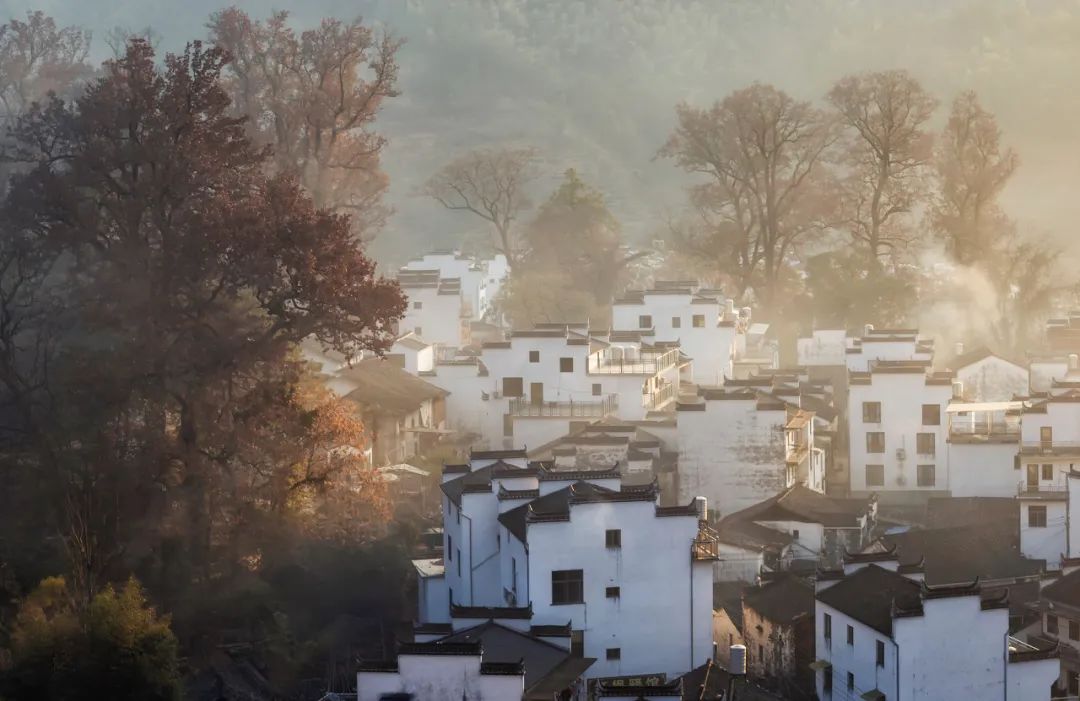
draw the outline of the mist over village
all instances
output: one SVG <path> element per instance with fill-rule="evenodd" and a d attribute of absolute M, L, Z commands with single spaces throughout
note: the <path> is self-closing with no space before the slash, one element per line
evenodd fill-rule
<path fill-rule="evenodd" d="M 1078 242 L 1080 6 L 1070 0 L 769 0 L 318 0 L 290 2 L 9 0 L 0 6 L 0 700 L 345 701 L 1080 701 L 1080 253 Z"/>

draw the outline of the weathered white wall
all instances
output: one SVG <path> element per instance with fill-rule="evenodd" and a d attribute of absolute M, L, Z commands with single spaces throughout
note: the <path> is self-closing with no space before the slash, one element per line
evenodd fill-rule
<path fill-rule="evenodd" d="M 1059 359 L 1033 359 L 1029 366 L 1029 388 L 1031 392 L 1045 392 L 1050 391 L 1053 379 L 1063 379 L 1068 372 L 1068 363 L 1067 358 L 1063 357 Z"/>
<path fill-rule="evenodd" d="M 450 622 L 449 611 L 448 586 L 444 576 L 418 577 L 418 599 L 419 607 L 417 619 L 421 623 L 446 623 Z"/>
<path fill-rule="evenodd" d="M 1027 370 L 997 356 L 989 356 L 976 362 L 956 370 L 956 376 L 963 384 L 964 398 L 968 401 L 979 402 L 1008 401 L 1017 396 L 1026 396 L 1029 389 L 1029 375 Z"/>
<path fill-rule="evenodd" d="M 821 366 L 845 366 L 847 362 L 846 352 L 847 344 L 847 334 L 845 329 L 815 329 L 810 337 L 797 339 L 797 364 L 802 367 Z"/>
<path fill-rule="evenodd" d="M 375 672 L 359 672 L 357 676 L 358 701 L 378 701 L 383 694 L 398 692 L 412 693 L 415 698 L 433 701 L 489 701 L 520 698 L 524 692 L 524 677 L 505 675 L 480 675 L 480 657 L 463 655 L 400 655 L 398 659 L 399 672 L 395 673 Z"/>
<path fill-rule="evenodd" d="M 874 689 L 881 690 L 887 699 L 898 699 L 896 682 L 897 652 L 892 640 L 887 636 L 817 600 L 815 614 L 815 658 L 830 661 L 833 666 L 833 698 L 845 698 L 848 671 L 853 673 L 856 692 L 851 698 L 857 699 L 861 694 Z M 876 663 L 876 643 L 879 639 L 885 643 L 884 667 L 878 667 Z M 831 642 L 824 638 L 824 614 L 832 615 L 832 635 Z M 830 698 L 823 690 L 824 674 L 818 671 L 816 682 L 818 697 L 824 699 Z M 846 641 L 846 631 L 849 624 L 854 628 L 854 644 L 849 646 Z M 941 696 L 932 696 L 926 698 L 950 699 L 955 697 Z"/>
<path fill-rule="evenodd" d="M 402 335 L 412 331 L 428 343 L 454 347 L 461 346 L 461 314 L 462 302 L 460 294 L 439 294 L 437 287 L 426 287 L 406 286 L 402 288 L 407 298 L 407 308 L 398 328 Z M 415 308 L 417 303 L 421 305 L 420 309 Z"/>
<path fill-rule="evenodd" d="M 759 551 L 750 550 L 726 543 L 719 543 L 719 559 L 713 566 L 715 581 L 737 581 L 749 583 L 755 583 L 764 565 L 764 555 Z"/>
<path fill-rule="evenodd" d="M 723 516 L 755 504 L 778 493 L 787 486 L 787 467 L 785 459 L 783 426 L 786 422 L 786 412 L 782 410 L 757 410 L 755 399 L 717 399 L 705 401 L 705 411 L 681 410 L 677 412 L 679 461 L 679 503 L 688 503 L 694 496 L 708 497 L 710 509 Z"/>

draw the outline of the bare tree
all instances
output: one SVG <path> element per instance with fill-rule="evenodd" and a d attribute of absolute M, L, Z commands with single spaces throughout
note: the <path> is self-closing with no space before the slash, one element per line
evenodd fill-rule
<path fill-rule="evenodd" d="M 518 259 L 518 242 L 514 240 L 512 232 L 513 225 L 519 214 L 531 206 L 525 188 L 537 175 L 535 167 L 536 151 L 531 148 L 501 148 L 477 149 L 455 159 L 429 178 L 422 190 L 423 194 L 431 197 L 448 209 L 469 212 L 488 222 L 494 227 L 497 238 L 496 249 L 505 255 L 512 270 Z"/>
<path fill-rule="evenodd" d="M 1008 220 L 997 204 L 997 197 L 1017 168 L 1019 160 L 1014 150 L 1001 146 L 1001 132 L 993 115 L 982 108 L 974 92 L 964 92 L 955 99 L 948 121 L 941 135 L 935 157 L 938 191 L 931 213 L 932 226 L 954 258 L 961 264 L 976 264 L 1009 236 Z"/>
<path fill-rule="evenodd" d="M 927 168 L 932 152 L 932 137 L 925 127 L 938 103 L 906 71 L 894 70 L 845 77 L 836 83 L 827 96 L 829 103 L 836 109 L 846 137 L 841 143 L 841 161 L 847 171 L 841 186 L 841 216 L 843 224 L 857 244 L 865 247 L 871 269 L 877 268 L 883 256 L 901 252 L 916 238 L 911 213 L 926 190 Z"/>
<path fill-rule="evenodd" d="M 249 127 L 257 143 L 271 145 L 277 170 L 296 173 L 319 207 L 331 207 L 352 216 L 355 231 L 363 238 L 372 238 L 389 213 L 380 201 L 389 181 L 380 168 L 380 156 L 387 140 L 370 128 L 385 100 L 398 95 L 396 53 L 402 42 L 387 35 L 378 35 L 358 18 L 348 23 L 332 18 L 324 19 L 318 27 L 298 34 L 287 24 L 288 13 L 277 12 L 264 22 L 252 20 L 246 13 L 234 7 L 212 14 L 209 24 L 211 42 L 230 53 L 227 84 L 237 110 L 250 117 Z"/>
<path fill-rule="evenodd" d="M 808 237 L 823 230 L 831 214 L 832 201 L 827 174 L 822 166 L 823 154 L 836 138 L 826 116 L 806 102 L 799 102 L 772 86 L 756 84 L 735 92 L 706 110 L 683 104 L 677 107 L 678 126 L 659 154 L 673 158 L 685 171 L 706 174 L 712 179 L 709 189 L 697 192 L 707 194 L 710 217 L 724 226 L 723 234 L 745 274 L 760 269 L 760 298 L 767 308 L 774 304 L 780 283 L 799 247 Z"/>
<path fill-rule="evenodd" d="M 144 41 L 152 48 L 157 50 L 161 43 L 162 37 L 160 33 L 151 26 L 147 26 L 137 31 L 124 26 L 116 26 L 105 34 L 104 42 L 109 48 L 115 59 L 120 59 L 125 55 L 128 43 L 134 39 L 140 39 Z"/>
<path fill-rule="evenodd" d="M 53 19 L 40 11 L 28 12 L 26 21 L 13 19 L 0 27 L 0 105 L 3 109 L 3 118 L 9 121 L 24 113 L 33 102 L 42 100 L 50 91 L 66 98 L 70 90 L 82 80 L 90 76 L 92 71 L 86 60 L 92 38 L 88 31 L 75 27 L 58 27 Z"/>

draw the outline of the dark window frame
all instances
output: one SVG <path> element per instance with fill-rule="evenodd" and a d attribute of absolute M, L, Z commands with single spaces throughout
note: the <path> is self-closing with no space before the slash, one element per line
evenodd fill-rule
<path fill-rule="evenodd" d="M 941 407 L 937 404 L 922 404 L 922 425 L 927 426 L 941 426 Z"/>
<path fill-rule="evenodd" d="M 936 456 L 936 434 L 932 432 L 918 432 L 916 435 L 916 453 L 919 455 Z"/>
<path fill-rule="evenodd" d="M 922 487 L 936 487 L 936 465 L 932 464 L 919 464 L 917 467 L 917 486 Z M 929 475 L 929 482 L 923 477 L 928 473 Z"/>
<path fill-rule="evenodd" d="M 884 668 L 885 664 L 885 645 L 883 641 L 877 639 L 876 644 L 876 666 Z"/>
<path fill-rule="evenodd" d="M 1027 521 L 1029 528 L 1047 528 L 1047 507 L 1044 505 L 1029 505 Z"/>
<path fill-rule="evenodd" d="M 883 487 L 885 482 L 885 468 L 884 464 L 866 464 L 864 476 L 866 487 Z M 880 479 L 871 480 L 871 469 L 880 474 Z"/>
<path fill-rule="evenodd" d="M 1046 481 L 1051 481 L 1054 479 L 1053 474 L 1053 464 L 1041 464 L 1040 476 L 1041 480 Z"/>
<path fill-rule="evenodd" d="M 884 454 L 886 451 L 886 443 L 885 432 L 879 431 L 866 432 L 866 454 Z"/>
<path fill-rule="evenodd" d="M 699 314 L 697 315 L 692 315 L 692 328 L 705 328 L 705 314 Z"/>
<path fill-rule="evenodd" d="M 621 588 L 618 586 L 611 586 L 605 588 L 605 597 L 609 599 L 617 599 L 621 597 Z"/>
<path fill-rule="evenodd" d="M 524 397 L 524 378 L 520 377 L 502 377 L 502 393 L 504 397 L 520 398 Z M 508 390 L 508 381 L 510 383 L 510 387 Z M 512 388 L 517 387 L 516 391 Z"/>
<path fill-rule="evenodd" d="M 847 625 L 847 629 L 846 633 L 847 639 L 847 644 L 850 646 L 854 646 L 854 629 L 852 625 Z"/>
<path fill-rule="evenodd" d="M 607 529 L 605 532 L 605 547 L 611 549 L 619 549 L 622 547 L 621 538 L 621 529 Z"/>
<path fill-rule="evenodd" d="M 556 570 L 551 572 L 551 605 L 571 605 L 584 603 L 583 569 L 574 570 Z"/>
<path fill-rule="evenodd" d="M 607 648 L 605 652 L 606 661 L 621 661 L 621 648 Z"/>
<path fill-rule="evenodd" d="M 574 357 L 560 357 L 559 362 L 559 367 L 560 373 L 574 373 Z"/>
<path fill-rule="evenodd" d="M 540 350 L 529 350 L 529 363 L 540 363 Z"/>
<path fill-rule="evenodd" d="M 862 409 L 863 423 L 872 423 L 877 424 L 881 423 L 882 409 L 882 403 L 878 401 L 864 401 L 862 404 Z"/>
<path fill-rule="evenodd" d="M 671 327 L 675 329 L 681 328 L 681 317 L 677 316 L 671 317 Z"/>
<path fill-rule="evenodd" d="M 602 396 L 602 383 L 592 383 L 592 396 Z"/>
<path fill-rule="evenodd" d="M 652 328 L 653 323 L 651 315 L 639 315 L 638 323 L 639 325 L 639 329 L 647 329 Z"/>
<path fill-rule="evenodd" d="M 1059 634 L 1058 617 L 1054 614 L 1047 613 L 1045 621 L 1045 629 L 1047 633 L 1056 636 Z"/>

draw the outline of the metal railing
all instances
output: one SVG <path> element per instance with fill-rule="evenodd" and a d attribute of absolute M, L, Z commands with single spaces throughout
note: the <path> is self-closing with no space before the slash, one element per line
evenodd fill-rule
<path fill-rule="evenodd" d="M 951 423 L 949 427 L 950 436 L 1020 436 L 1020 427 L 1018 423 L 1010 422 L 994 422 L 990 423 L 980 422 L 972 423 L 965 422 L 961 423 Z"/>
<path fill-rule="evenodd" d="M 589 374 L 654 374 L 675 366 L 679 359 L 679 349 L 675 348 L 661 353 L 657 353 L 646 351 L 635 357 L 627 358 L 604 353 L 590 357 L 588 368 Z"/>
<path fill-rule="evenodd" d="M 644 395 L 643 400 L 644 407 L 649 410 L 657 410 L 676 398 L 678 393 L 678 387 L 673 383 L 667 383 L 666 385 L 651 393 Z"/>
<path fill-rule="evenodd" d="M 593 401 L 549 401 L 535 402 L 529 399 L 521 398 L 510 399 L 509 408 L 509 415 L 517 417 L 549 417 L 572 418 L 602 418 L 615 412 L 617 408 L 617 395 L 611 394 Z"/>
<path fill-rule="evenodd" d="M 1025 480 L 1018 483 L 1017 492 L 1017 496 L 1029 496 L 1036 497 L 1040 496 L 1051 497 L 1059 497 L 1063 498 L 1067 492 L 1067 485 L 1063 484 L 1030 484 Z"/>
<path fill-rule="evenodd" d="M 699 526 L 699 531 L 697 536 L 692 543 L 691 556 L 693 560 L 719 560 L 719 534 L 711 528 L 703 524 Z"/>
<path fill-rule="evenodd" d="M 1022 441 L 1020 446 L 1022 454 L 1080 454 L 1080 441 L 1047 441 L 1037 440 L 1035 441 Z"/>

